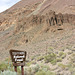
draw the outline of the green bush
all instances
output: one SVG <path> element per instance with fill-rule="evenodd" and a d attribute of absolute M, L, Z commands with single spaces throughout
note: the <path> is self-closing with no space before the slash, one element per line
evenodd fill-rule
<path fill-rule="evenodd" d="M 62 58 L 57 58 L 57 62 L 61 62 L 62 60 Z"/>
<path fill-rule="evenodd" d="M 46 72 L 44 71 L 39 71 L 34 75 L 46 75 Z"/>
<path fill-rule="evenodd" d="M 3 71 L 9 69 L 13 70 L 13 65 L 10 59 L 11 58 L 7 58 L 6 60 L 0 63 L 0 70 Z"/>
<path fill-rule="evenodd" d="M 44 65 L 43 63 L 42 69 L 45 69 L 50 70 L 50 67 L 48 65 Z"/>
<path fill-rule="evenodd" d="M 11 70 L 9 71 L 14 71 L 14 67 L 10 59 L 9 58 L 4 61 L 0 63 L 0 71 Z M 18 73 L 21 73 L 21 71 L 18 66 L 17 69 Z"/>
<path fill-rule="evenodd" d="M 56 74 L 50 71 L 48 71 L 47 70 L 46 75 L 56 75 Z"/>
<path fill-rule="evenodd" d="M 59 55 L 61 58 L 65 58 L 66 56 L 67 55 L 63 52 L 60 52 Z"/>
<path fill-rule="evenodd" d="M 60 63 L 57 65 L 63 69 L 65 69 L 67 66 L 68 68 L 68 66 L 61 63 Z"/>
<path fill-rule="evenodd" d="M 52 51 L 55 49 L 52 47 L 50 47 L 49 50 Z"/>
<path fill-rule="evenodd" d="M 0 75 L 17 75 L 17 73 L 16 72 L 8 71 L 10 70 L 2 72 L 1 71 Z"/>
<path fill-rule="evenodd" d="M 55 65 L 57 61 L 57 59 L 55 59 L 51 61 L 51 64 Z"/>
<path fill-rule="evenodd" d="M 31 68 L 34 73 L 39 71 L 39 67 L 40 68 L 38 64 L 36 64 L 36 65 L 31 67 Z"/>
<path fill-rule="evenodd" d="M 52 64 L 56 63 L 56 54 L 52 53 L 50 54 L 44 57 L 46 58 L 44 59 L 46 63 L 51 62 Z"/>
<path fill-rule="evenodd" d="M 44 57 L 43 56 L 39 56 L 38 58 L 37 56 L 37 61 L 40 61 L 44 59 Z"/>
<path fill-rule="evenodd" d="M 7 67 L 10 65 L 3 63 L 1 63 L 0 66 L 0 70 L 3 71 L 9 68 Z"/>

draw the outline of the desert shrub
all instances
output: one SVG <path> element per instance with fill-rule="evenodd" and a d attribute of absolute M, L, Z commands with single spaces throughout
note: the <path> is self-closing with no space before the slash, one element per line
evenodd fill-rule
<path fill-rule="evenodd" d="M 75 57 L 75 53 L 73 53 L 72 56 Z"/>
<path fill-rule="evenodd" d="M 72 51 L 69 51 L 68 54 L 69 55 L 73 53 Z"/>
<path fill-rule="evenodd" d="M 57 58 L 57 62 L 61 62 L 62 60 L 62 58 Z"/>
<path fill-rule="evenodd" d="M 0 66 L 0 70 L 3 71 L 7 69 L 8 69 L 8 67 L 9 65 L 5 63 L 1 63 Z"/>
<path fill-rule="evenodd" d="M 73 53 L 70 59 L 71 63 L 74 63 L 75 61 L 75 53 Z"/>
<path fill-rule="evenodd" d="M 44 59 L 44 57 L 43 56 L 39 56 L 38 58 L 37 56 L 37 60 L 40 61 Z"/>
<path fill-rule="evenodd" d="M 55 59 L 51 61 L 51 64 L 55 65 L 57 61 L 57 59 Z"/>
<path fill-rule="evenodd" d="M 5 70 L 10 70 L 10 71 L 14 71 L 14 67 L 11 61 L 9 58 L 4 61 L 0 63 L 0 71 L 3 71 L 6 72 Z M 21 73 L 21 71 L 19 67 L 17 67 L 17 71 L 18 73 Z M 7 72 L 8 72 L 8 71 Z"/>
<path fill-rule="evenodd" d="M 68 68 L 68 66 L 61 63 L 60 63 L 57 65 L 63 69 L 65 69 L 67 66 Z"/>
<path fill-rule="evenodd" d="M 45 69 L 50 70 L 50 67 L 48 65 L 44 65 L 43 64 L 42 69 Z"/>
<path fill-rule="evenodd" d="M 50 47 L 49 50 L 52 51 L 55 49 L 52 47 Z"/>
<path fill-rule="evenodd" d="M 50 71 L 48 71 L 47 70 L 46 75 L 56 75 L 56 74 Z"/>
<path fill-rule="evenodd" d="M 34 73 L 38 72 L 40 67 L 39 66 L 38 64 L 34 65 L 30 65 L 29 67 L 24 67 L 25 71 L 25 75 L 34 75 Z"/>
<path fill-rule="evenodd" d="M 56 75 L 56 74 L 50 71 L 39 71 L 34 75 Z"/>
<path fill-rule="evenodd" d="M 32 69 L 29 67 L 27 71 L 27 75 L 31 75 Z"/>
<path fill-rule="evenodd" d="M 40 68 L 38 64 L 35 65 L 31 67 L 31 68 L 34 73 L 39 71 L 39 67 Z"/>
<path fill-rule="evenodd" d="M 32 55 L 31 60 L 34 60 L 35 58 L 35 56 L 33 56 Z"/>
<path fill-rule="evenodd" d="M 74 63 L 72 63 L 70 62 L 67 66 L 70 72 L 73 72 L 71 73 L 75 72 L 75 68 Z"/>
<path fill-rule="evenodd" d="M 25 75 L 31 75 L 32 70 L 31 67 L 24 67 L 24 71 Z"/>
<path fill-rule="evenodd" d="M 59 55 L 61 58 L 65 58 L 66 56 L 67 55 L 63 52 L 60 52 Z"/>
<path fill-rule="evenodd" d="M 64 55 L 64 52 L 60 52 L 59 54 L 60 56 Z"/>
<path fill-rule="evenodd" d="M 56 54 L 52 53 L 50 54 L 44 57 L 46 58 L 44 59 L 46 63 L 51 62 L 52 64 L 56 63 Z"/>
<path fill-rule="evenodd" d="M 39 71 L 34 75 L 46 75 L 46 72 L 44 71 Z"/>
<path fill-rule="evenodd" d="M 6 60 L 0 63 L 0 70 L 3 71 L 8 69 L 13 70 L 13 65 L 10 59 L 11 58 L 7 58 Z"/>
<path fill-rule="evenodd" d="M 75 75 L 75 71 L 74 73 L 71 75 Z"/>
<path fill-rule="evenodd" d="M 33 63 L 30 61 L 26 63 L 26 66 L 29 66 Z"/>
<path fill-rule="evenodd" d="M 8 71 L 10 70 L 2 72 L 1 71 L 0 75 L 17 75 L 17 73 L 16 72 Z"/>
<path fill-rule="evenodd" d="M 36 61 L 34 60 L 33 59 L 32 64 L 36 64 Z"/>

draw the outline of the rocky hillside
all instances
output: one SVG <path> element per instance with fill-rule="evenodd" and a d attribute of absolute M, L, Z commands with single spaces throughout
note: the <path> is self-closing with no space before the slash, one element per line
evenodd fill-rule
<path fill-rule="evenodd" d="M 66 0 L 62 1 L 64 0 L 40 0 L 42 1 L 38 0 L 34 1 L 36 0 L 22 0 L 7 10 L 2 13 L 0 13 L 0 24 L 1 28 L 0 26 L 0 31 L 7 29 L 9 27 L 11 26 L 9 25 L 12 25 L 16 23 L 16 19 L 17 20 L 23 17 L 31 17 L 33 15 L 40 15 L 38 14 L 44 15 L 49 12 L 51 11 L 49 10 L 55 11 L 58 15 L 60 13 L 68 15 L 66 14 L 75 14 L 75 10 L 74 12 L 75 8 L 75 1 L 73 0 L 68 0 L 70 1 Z"/>
<path fill-rule="evenodd" d="M 40 12 L 43 12 L 44 13 L 50 10 L 53 10 L 57 12 L 55 13 L 64 13 L 75 14 L 75 0 L 68 0 L 70 1 L 66 0 L 45 0 L 45 1 L 40 10 Z"/>
<path fill-rule="evenodd" d="M 61 10 L 63 11 L 62 9 L 58 8 L 58 6 L 58 4 L 61 8 L 63 7 L 65 11 L 66 9 L 64 7 L 65 7 L 64 2 L 66 5 L 69 6 L 74 6 L 74 0 L 69 1 L 65 0 L 63 1 L 65 2 L 61 1 L 63 0 L 58 1 L 60 0 L 40 0 L 42 1 L 38 0 L 36 1 L 34 0 L 21 0 L 21 1 L 14 5 L 14 6 L 7 10 L 2 13 L 0 13 L 0 39 L 2 49 L 1 47 L 2 50 L 3 48 L 4 46 L 4 49 L 8 49 L 15 46 L 20 46 L 20 45 L 28 43 L 34 41 L 34 39 L 35 39 L 40 35 L 42 35 L 42 33 L 48 33 L 49 31 L 54 32 L 56 32 L 58 30 L 64 30 L 64 26 L 65 28 L 64 24 L 65 24 L 75 25 L 75 13 L 74 15 L 71 11 L 71 14 L 66 11 L 66 15 L 64 12 L 64 15 L 62 11 L 62 13 L 57 13 L 57 11 L 55 11 L 57 10 L 53 11 L 54 9 L 58 9 L 57 8 L 61 11 Z M 67 28 L 68 25 L 66 25 Z M 54 8 L 51 8 L 52 7 Z"/>
<path fill-rule="evenodd" d="M 75 0 L 22 0 L 9 9 L 1 13 L 0 14 L 0 60 L 4 60 L 4 59 L 9 57 L 9 50 L 12 49 L 24 50 L 27 51 L 27 60 L 26 65 L 30 65 L 24 68 L 26 68 L 30 69 L 30 66 L 36 66 L 37 63 L 39 66 L 38 71 L 34 72 L 36 71 L 35 70 L 30 72 L 30 74 L 27 69 L 26 71 L 27 75 L 31 75 L 38 74 L 35 72 L 39 72 L 40 72 L 40 68 L 42 72 L 43 68 L 45 70 L 45 75 L 46 73 L 46 68 L 48 72 L 50 70 L 53 75 L 74 75 L 75 73 L 75 66 L 74 62 L 75 62 L 74 58 L 75 52 Z M 41 64 L 46 65 L 44 68 Z M 50 66 L 48 67 L 46 67 L 46 66 Z M 54 59 L 51 59 L 52 58 Z"/>
<path fill-rule="evenodd" d="M 16 43 L 22 38 L 21 36 L 20 38 L 21 34 L 21 33 L 25 33 L 25 35 L 22 34 L 24 39 L 24 41 L 28 42 L 35 38 L 35 31 L 33 31 L 33 29 L 37 30 L 36 29 L 37 26 L 42 28 L 39 29 L 39 27 L 36 33 L 37 37 L 40 33 L 47 32 L 51 29 L 51 26 L 59 26 L 58 30 L 64 30 L 60 27 L 61 26 L 65 24 L 66 23 L 75 25 L 75 15 L 71 14 L 63 14 L 61 13 L 57 14 L 53 11 L 50 10 L 50 11 L 43 15 L 42 14 L 36 15 L 31 15 L 30 17 L 26 17 L 26 13 L 25 16 L 23 12 L 22 13 L 17 15 L 18 16 L 13 16 L 13 18 L 11 18 L 11 17 L 7 19 L 3 22 L 2 23 L 0 28 L 1 32 L 1 39 L 3 39 L 4 35 L 5 36 L 5 40 L 6 39 L 11 36 L 13 35 L 14 37 L 13 39 L 14 41 L 11 40 L 10 42 L 9 44 L 10 44 L 9 47 L 11 44 L 10 43 L 11 43 L 13 43 L 12 46 L 13 44 L 13 47 L 15 43 L 14 42 L 17 37 L 15 37 L 17 34 L 19 38 Z M 29 31 L 31 31 L 31 35 L 30 32 Z M 19 33 L 20 35 L 18 35 Z M 2 41 L 4 40 L 0 40 Z"/>
<path fill-rule="evenodd" d="M 75 0 L 68 0 L 70 1 L 66 0 L 35 0 L 37 1 L 33 0 L 22 0 L 16 4 L 6 11 L 4 12 L 6 13 L 10 12 L 14 10 L 17 10 L 23 8 L 28 9 L 32 9 L 32 6 L 34 10 L 35 6 L 37 6 L 37 10 L 42 13 L 45 13 L 49 11 L 50 10 L 52 10 L 56 12 L 57 13 L 64 13 L 75 14 Z M 36 11 L 36 13 L 37 13 L 37 12 Z"/>

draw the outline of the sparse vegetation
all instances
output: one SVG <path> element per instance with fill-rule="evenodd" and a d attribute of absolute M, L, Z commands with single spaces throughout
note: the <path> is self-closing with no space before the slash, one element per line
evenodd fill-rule
<path fill-rule="evenodd" d="M 56 62 L 56 54 L 52 53 L 47 55 L 46 55 L 44 60 L 45 60 L 46 63 L 51 62 L 53 64 L 57 63 Z"/>
<path fill-rule="evenodd" d="M 74 66 L 75 66 L 73 62 L 74 60 L 73 56 L 74 58 L 74 53 L 69 55 L 72 55 L 70 56 L 71 62 L 68 64 L 67 65 L 63 64 L 62 63 L 62 57 L 66 55 L 66 53 L 62 52 L 60 52 L 57 54 L 58 53 L 48 52 L 48 54 L 46 55 L 41 56 L 41 55 L 35 57 L 35 59 L 31 60 L 28 60 L 26 63 L 26 67 L 24 67 L 25 71 L 25 74 L 28 75 L 57 75 L 53 72 L 50 72 L 55 70 L 59 68 L 58 67 L 61 68 L 62 70 L 66 70 L 66 69 L 70 72 L 72 72 L 72 75 L 74 75 L 74 69 L 75 71 Z M 11 59 L 6 59 L 3 64 L 2 62 L 0 65 L 1 74 L 4 74 L 6 70 L 8 73 L 8 71 L 11 72 L 11 75 L 13 74 L 14 75 L 15 74 L 13 66 L 10 60 Z M 55 68 L 51 69 L 52 68 L 48 65 L 46 64 L 52 64 L 54 66 L 58 65 L 59 66 Z M 18 67 L 18 74 L 21 74 L 21 69 L 22 68 Z M 32 57 L 34 58 L 34 56 Z M 39 63 L 40 61 L 40 65 Z"/>
<path fill-rule="evenodd" d="M 75 75 L 75 10 L 72 9 L 75 9 L 75 0 L 38 0 L 22 0 L 9 9 L 5 11 L 0 14 L 0 75 L 16 75 L 16 73 L 14 71 L 14 67 L 10 58 L 6 59 L 8 56 L 9 58 L 9 51 L 11 48 L 19 50 L 24 50 L 27 52 L 26 59 L 25 63 L 24 70 L 25 75 Z M 21 67 L 17 67 L 17 75 L 21 75 Z M 62 11 L 61 12 L 61 13 L 58 12 Z M 65 14 L 66 12 L 68 14 Z M 50 9 L 54 9 L 52 10 Z M 66 11 L 64 10 L 68 10 Z M 63 12 L 65 11 L 65 13 Z M 63 4 L 60 4 L 61 3 Z M 17 7 L 18 6 L 20 7 Z M 55 12 L 54 10 L 55 9 Z M 15 56 L 14 57 L 15 59 Z M 4 60 L 6 61 L 3 61 Z"/>
<path fill-rule="evenodd" d="M 66 57 L 66 53 L 62 52 L 60 52 L 59 55 L 59 57 L 64 58 Z"/>
<path fill-rule="evenodd" d="M 34 75 L 57 75 L 54 73 L 49 71 L 45 72 L 47 71 L 39 71 Z"/>
<path fill-rule="evenodd" d="M 61 63 L 60 63 L 57 65 L 63 69 L 64 69 L 68 66 Z"/>
<path fill-rule="evenodd" d="M 57 58 L 57 62 L 61 62 L 62 60 L 62 58 Z"/>
<path fill-rule="evenodd" d="M 7 59 L 1 63 L 0 62 L 0 67 L 1 75 L 11 75 L 9 74 L 13 75 L 16 75 L 14 71 L 14 68 L 10 59 L 9 57 L 8 59 Z M 18 73 L 21 73 L 19 66 L 17 69 Z"/>
<path fill-rule="evenodd" d="M 17 75 L 17 73 L 15 72 L 13 72 L 9 70 L 3 72 L 1 72 L 0 75 Z"/>
<path fill-rule="evenodd" d="M 44 56 L 41 56 L 37 57 L 37 60 L 40 61 L 44 59 Z"/>
<path fill-rule="evenodd" d="M 26 66 L 29 66 L 33 63 L 30 61 L 26 63 Z"/>
<path fill-rule="evenodd" d="M 46 72 L 44 71 L 39 71 L 34 75 L 46 75 Z"/>

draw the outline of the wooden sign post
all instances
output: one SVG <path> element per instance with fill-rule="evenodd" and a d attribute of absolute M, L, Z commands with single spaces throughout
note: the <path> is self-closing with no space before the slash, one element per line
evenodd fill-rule
<path fill-rule="evenodd" d="M 26 54 L 27 54 L 26 51 L 13 50 L 10 50 L 10 54 L 13 64 L 15 70 L 17 73 L 17 66 L 21 66 L 21 69 L 22 75 L 24 75 L 24 71 L 23 66 L 25 66 Z"/>

